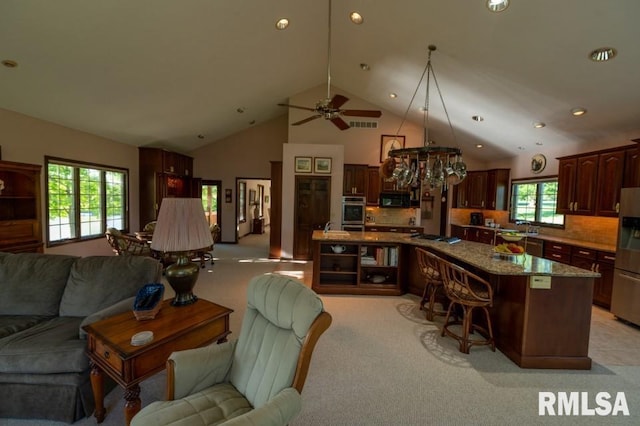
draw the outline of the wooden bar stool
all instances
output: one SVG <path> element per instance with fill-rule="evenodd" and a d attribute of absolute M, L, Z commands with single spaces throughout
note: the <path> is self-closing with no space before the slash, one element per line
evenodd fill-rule
<path fill-rule="evenodd" d="M 488 308 L 492 306 L 493 298 L 493 290 L 490 284 L 485 280 L 459 266 L 445 260 L 440 259 L 440 269 L 445 291 L 451 302 L 448 309 L 441 335 L 448 335 L 455 338 L 459 341 L 459 351 L 468 354 L 471 346 L 476 345 L 489 345 L 495 353 L 495 342 L 493 337 L 491 321 Z M 487 328 L 473 323 L 473 312 L 477 307 L 486 315 Z M 463 312 L 462 321 L 450 317 L 455 305 L 460 306 Z M 462 325 L 462 334 L 457 334 L 450 329 L 451 325 Z M 485 339 L 470 339 L 469 335 L 476 331 L 480 332 Z"/>
<path fill-rule="evenodd" d="M 427 321 L 433 321 L 434 315 L 446 315 L 447 311 L 435 310 L 435 303 L 437 294 L 443 292 L 443 283 L 440 272 L 439 257 L 419 247 L 415 247 L 419 268 L 425 282 L 422 298 L 419 309 L 423 310 L 426 303 L 428 302 L 428 306 L 425 310 L 426 314 Z"/>

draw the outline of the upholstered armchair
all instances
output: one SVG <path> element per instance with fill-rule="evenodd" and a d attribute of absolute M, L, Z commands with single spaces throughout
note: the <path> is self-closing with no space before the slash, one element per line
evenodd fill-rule
<path fill-rule="evenodd" d="M 238 340 L 173 353 L 167 362 L 167 401 L 150 403 L 132 419 L 131 426 L 152 425 L 257 425 L 265 426 L 287 425 L 301 410 L 301 392 L 305 382 L 313 350 L 319 337 L 330 325 L 331 317 L 323 308 L 322 300 L 310 289 L 296 279 L 276 274 L 265 274 L 252 279 L 248 287 L 247 306 Z"/>

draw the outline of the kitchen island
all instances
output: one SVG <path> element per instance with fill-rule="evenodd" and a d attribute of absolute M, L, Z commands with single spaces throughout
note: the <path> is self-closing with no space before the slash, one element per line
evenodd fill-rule
<path fill-rule="evenodd" d="M 505 258 L 496 256 L 491 245 L 466 241 L 450 244 L 445 242 L 414 238 L 406 234 L 375 232 L 325 233 L 316 230 L 313 235 L 314 247 L 314 264 L 313 289 L 319 293 L 399 295 L 412 288 L 422 288 L 422 281 L 417 267 L 414 246 L 422 247 L 487 279 L 494 288 L 494 304 L 490 311 L 497 348 L 519 366 L 525 368 L 591 369 L 591 362 L 588 353 L 593 285 L 598 273 L 530 255 Z"/>

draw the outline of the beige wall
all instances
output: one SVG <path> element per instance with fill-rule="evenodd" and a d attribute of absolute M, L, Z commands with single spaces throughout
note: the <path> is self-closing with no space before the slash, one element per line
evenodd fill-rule
<path fill-rule="evenodd" d="M 117 142 L 10 111 L 0 108 L 0 142 L 3 160 L 35 164 L 44 165 L 44 156 L 51 156 L 129 169 L 129 217 L 131 230 L 139 230 L 138 156 L 136 147 Z M 93 240 L 50 248 L 45 248 L 45 252 L 83 256 L 90 255 L 113 254 L 104 237 Z M 43 241 L 45 236 L 46 216 L 44 189 L 42 195 L 42 213 Z M 45 189 L 44 168 L 41 177 L 41 187 Z"/>
<path fill-rule="evenodd" d="M 236 235 L 242 236 L 246 234 L 249 224 L 236 224 L 236 199 L 237 191 L 236 182 L 237 178 L 252 179 L 270 179 L 271 161 L 282 161 L 282 144 L 287 142 L 287 117 L 284 115 L 265 123 L 257 125 L 223 139 L 211 143 L 188 154 L 194 158 L 194 175 L 202 179 L 222 180 L 222 203 L 220 220 L 222 233 L 222 242 L 236 242 Z M 232 202 L 227 204 L 224 200 L 224 194 L 226 189 L 232 189 Z M 265 195 L 270 194 L 265 187 Z M 249 210 L 246 215 L 251 218 Z"/>

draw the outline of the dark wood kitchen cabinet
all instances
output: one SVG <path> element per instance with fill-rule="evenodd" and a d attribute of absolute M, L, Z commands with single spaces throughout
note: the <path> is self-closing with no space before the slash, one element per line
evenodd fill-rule
<path fill-rule="evenodd" d="M 634 145 L 609 149 L 583 154 L 558 158 L 559 162 L 557 213 L 575 215 L 590 215 L 618 217 L 620 189 L 624 187 L 640 186 L 640 163 L 638 159 L 638 147 Z"/>
<path fill-rule="evenodd" d="M 382 179 L 380 175 L 379 168 L 374 166 L 369 166 L 367 172 L 367 181 L 366 204 L 369 206 L 378 206 L 379 202 L 379 197 L 381 190 Z"/>
<path fill-rule="evenodd" d="M 564 158 L 559 159 L 558 187 L 557 206 L 556 211 L 560 214 L 594 215 L 596 210 L 596 204 L 597 176 L 599 160 L 598 154 L 592 154 L 578 157 Z"/>
<path fill-rule="evenodd" d="M 42 252 L 43 248 L 41 222 L 40 183 L 41 166 L 7 161 L 0 161 L 0 220 L 0 251 L 17 253 L 22 252 Z"/>
<path fill-rule="evenodd" d="M 139 147 L 139 156 L 140 220 L 140 227 L 156 219 L 163 198 L 172 197 L 199 197 L 199 179 L 192 178 L 193 168 L 193 159 L 188 156 L 158 148 Z"/>
<path fill-rule="evenodd" d="M 509 202 L 508 198 L 509 188 L 510 169 L 492 169 L 483 171 L 470 171 L 462 182 L 453 186 L 453 208 L 469 208 L 491 210 L 507 210 Z"/>
<path fill-rule="evenodd" d="M 623 183 L 625 158 L 625 150 L 599 154 L 598 179 L 598 184 L 596 212 L 596 216 L 606 216 L 617 217 L 619 212 L 620 192 Z"/>
<path fill-rule="evenodd" d="M 640 149 L 638 146 L 634 146 L 625 150 L 625 165 L 623 186 L 624 188 L 631 187 L 640 187 Z"/>
<path fill-rule="evenodd" d="M 369 168 L 369 165 L 353 164 L 344 164 L 343 185 L 343 195 L 350 195 L 367 196 L 367 180 Z"/>

